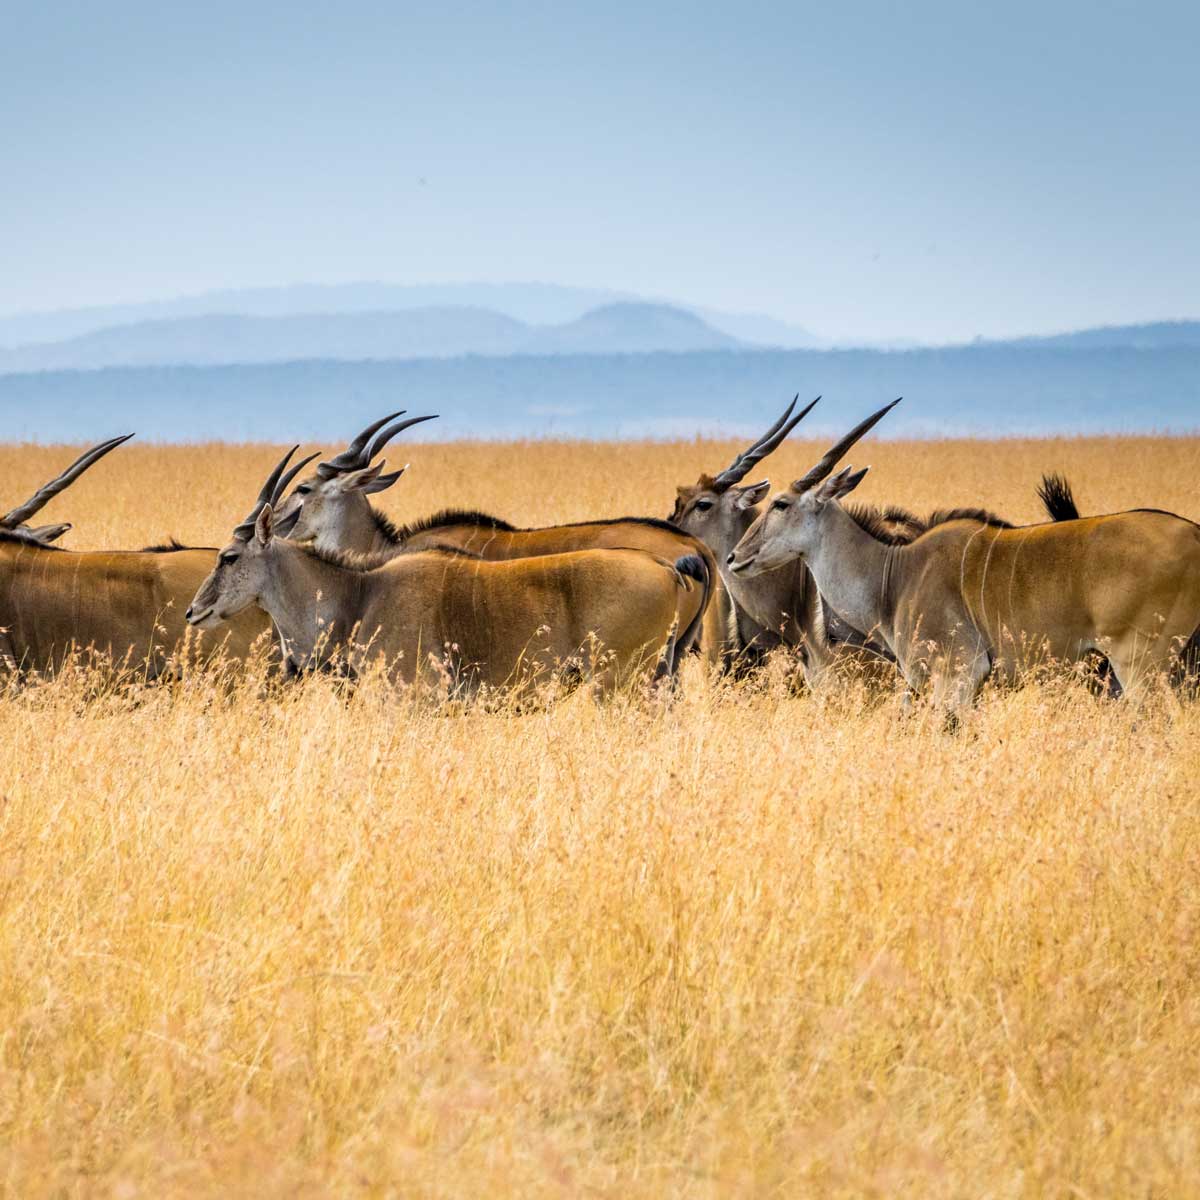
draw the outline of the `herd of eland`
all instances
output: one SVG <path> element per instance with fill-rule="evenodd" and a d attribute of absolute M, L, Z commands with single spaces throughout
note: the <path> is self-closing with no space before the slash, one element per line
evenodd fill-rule
<path fill-rule="evenodd" d="M 850 450 L 898 401 L 877 410 L 828 450 L 805 475 L 771 497 L 769 481 L 744 482 L 818 402 L 797 411 L 795 399 L 770 429 L 719 472 L 678 488 L 670 518 L 628 517 L 526 529 L 475 511 L 447 510 L 405 527 L 395 525 L 369 501 L 404 475 L 386 471 L 380 453 L 402 431 L 431 418 L 392 413 L 368 426 L 340 453 L 302 472 L 318 455 L 293 463 L 295 447 L 277 464 L 223 550 L 170 544 L 131 551 L 68 551 L 54 544 L 71 526 L 27 523 L 55 496 L 131 435 L 100 443 L 0 520 L 0 666 L 14 678 L 52 673 L 81 651 L 153 679 L 177 672 L 182 659 L 243 661 L 259 647 L 276 646 L 285 674 L 325 668 L 352 676 L 378 662 L 397 683 L 432 682 L 460 693 L 560 681 L 590 684 L 603 694 L 638 678 L 674 682 L 685 656 L 695 654 L 713 671 L 751 671 L 773 648 L 788 648 L 809 687 L 848 676 L 900 679 L 909 695 L 926 695 L 954 720 L 989 678 L 1011 683 L 1045 660 L 1088 663 L 1093 683 L 1117 694 L 1136 692 L 1157 676 L 1194 693 L 1200 673 L 1200 525 L 1154 508 L 1081 518 L 1063 478 L 1044 476 L 1040 492 L 1049 521 L 1017 527 L 984 509 L 945 509 L 922 519 L 901 508 L 858 505 L 846 499 L 867 473 L 841 464 Z"/>

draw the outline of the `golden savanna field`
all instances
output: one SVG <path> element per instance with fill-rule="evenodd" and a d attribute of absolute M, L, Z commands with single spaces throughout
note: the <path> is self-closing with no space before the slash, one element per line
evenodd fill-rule
<path fill-rule="evenodd" d="M 1008 693 L 990 689 L 957 735 L 943 733 L 940 715 L 852 688 L 815 697 L 789 691 L 784 661 L 756 682 L 725 684 L 690 664 L 674 704 L 628 694 L 602 706 L 582 692 L 542 711 L 422 707 L 370 680 L 352 692 L 323 676 L 280 689 L 253 678 L 231 691 L 202 674 L 171 685 L 111 687 L 80 673 L 0 696 L 0 1175 L 4 1195 L 158 1197 L 175 1195 L 1165 1197 L 1200 1192 L 1200 707 L 1158 695 L 1137 708 L 1096 698 L 1066 678 Z M 735 443 L 600 443 L 396 445 L 388 456 L 413 468 L 381 501 L 400 520 L 450 505 L 481 508 L 521 524 L 670 511 L 675 486 L 728 463 Z M 1017 522 L 1040 518 L 1034 490 L 1043 469 L 1067 472 L 1085 514 L 1148 505 L 1200 518 L 1200 439 L 1131 438 L 1046 441 L 863 443 L 850 459 L 875 467 L 856 498 L 929 508 L 980 503 Z M 134 547 L 172 535 L 192 544 L 223 545 L 280 452 L 277 446 L 140 447 L 135 440 L 92 469 L 37 519 L 74 521 L 67 548 Z M 74 457 L 74 447 L 0 447 L 1 509 L 17 503 Z M 825 444 L 797 439 L 762 464 L 780 484 L 804 472 Z"/>

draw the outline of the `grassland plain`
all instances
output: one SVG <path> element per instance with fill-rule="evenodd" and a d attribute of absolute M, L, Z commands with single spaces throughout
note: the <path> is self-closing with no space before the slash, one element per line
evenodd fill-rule
<path fill-rule="evenodd" d="M 541 711 L 430 710 L 369 680 L 350 696 L 326 678 L 273 690 L 254 677 L 231 691 L 206 676 L 155 688 L 103 686 L 82 672 L 0 698 L 0 1182 L 7 1195 L 822 1196 L 1181 1196 L 1200 1188 L 1200 709 L 1157 696 L 1138 710 L 1096 699 L 1071 680 L 987 694 L 960 734 L 944 735 L 937 716 L 853 689 L 818 697 L 791 694 L 780 661 L 755 685 L 709 682 L 693 664 L 673 706 L 627 696 L 600 707 L 581 694 Z M 1066 470 L 1087 513 L 1147 504 L 1200 517 L 1200 440 L 1144 439 L 865 444 L 853 459 L 876 464 L 862 496 L 912 505 L 984 504 L 1019 522 L 1039 516 L 1033 490 L 1042 469 Z M 485 508 L 523 524 L 669 510 L 675 486 L 729 460 L 732 444 L 614 445 L 547 443 L 411 445 L 412 472 L 384 498 L 400 520 L 449 504 Z M 135 546 L 173 534 L 192 543 L 221 545 L 279 452 L 274 446 L 130 447 L 97 466 L 38 519 L 75 521 L 69 547 Z M 18 501 L 72 456 L 65 447 L 0 447 L 1 507 Z M 765 464 L 780 483 L 803 471 L 819 447 L 797 441 Z"/>

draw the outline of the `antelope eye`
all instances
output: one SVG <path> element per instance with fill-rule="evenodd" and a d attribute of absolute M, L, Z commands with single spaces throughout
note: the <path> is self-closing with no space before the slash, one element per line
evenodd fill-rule
<path fill-rule="evenodd" d="M 701 512 L 708 512 L 713 506 L 714 502 L 711 500 L 703 499 L 696 502 L 694 506 L 695 510 Z"/>
<path fill-rule="evenodd" d="M 776 500 L 772 505 L 772 509 L 781 511 L 786 509 L 790 506 L 787 501 L 781 498 Z"/>
<path fill-rule="evenodd" d="M 219 563 L 222 565 L 230 565 L 236 562 L 240 556 L 237 552 L 224 552 L 219 557 Z"/>
<path fill-rule="evenodd" d="M 301 484 L 296 487 L 295 494 L 303 496 L 308 495 L 313 490 L 311 485 L 307 484 Z"/>

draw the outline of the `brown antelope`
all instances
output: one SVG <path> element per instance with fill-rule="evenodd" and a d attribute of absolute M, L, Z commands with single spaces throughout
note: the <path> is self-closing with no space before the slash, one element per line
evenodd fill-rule
<path fill-rule="evenodd" d="M 772 453 L 818 402 L 819 397 L 793 417 L 798 395 L 774 424 L 756 442 L 735 457 L 732 463 L 716 475 L 701 474 L 694 485 L 678 487 L 676 500 L 668 521 L 707 544 L 722 572 L 722 582 L 732 602 L 739 655 L 743 664 L 758 662 L 766 651 L 783 644 L 801 645 L 809 607 L 806 587 L 807 573 L 802 563 L 762 581 L 740 581 L 730 577 L 723 564 L 755 518 L 759 506 L 770 487 L 768 479 L 742 486 L 742 480 L 763 458 Z"/>
<path fill-rule="evenodd" d="M 196 594 L 186 618 L 195 626 L 210 629 L 258 604 L 274 621 L 287 662 L 299 670 L 335 662 L 352 670 L 382 656 L 392 678 L 406 682 L 453 679 L 459 687 L 522 685 L 543 680 L 562 667 L 585 672 L 605 691 L 657 661 L 657 676 L 674 675 L 680 649 L 694 637 L 708 603 L 710 584 L 706 561 L 693 553 L 669 561 L 640 549 L 586 550 L 494 562 L 452 546 L 378 558 L 325 552 L 275 534 L 273 505 L 283 493 L 277 485 L 285 458 Z"/>
<path fill-rule="evenodd" d="M 1065 477 L 1058 473 L 1043 474 L 1037 493 L 1051 521 L 1068 521 L 1081 519 L 1071 486 Z M 1090 669 L 1087 678 L 1090 687 L 1097 694 L 1105 694 L 1117 699 L 1121 694 L 1121 689 L 1105 657 L 1096 652 L 1089 663 Z M 1194 680 L 1200 675 L 1200 629 L 1186 647 L 1180 666 L 1182 678 Z"/>
<path fill-rule="evenodd" d="M 726 565 L 729 555 L 759 515 L 770 482 L 765 480 L 742 487 L 742 480 L 763 458 L 772 453 L 819 401 L 819 397 L 793 417 L 798 395 L 773 425 L 753 444 L 735 457 L 731 465 L 714 477 L 703 473 L 695 484 L 679 488 L 670 521 L 708 544 L 723 571 L 723 581 L 734 606 L 742 661 L 753 665 L 765 651 L 781 645 L 797 650 L 807 684 L 817 687 L 831 670 L 873 671 L 886 652 L 848 624 L 824 604 L 802 559 L 753 578 L 730 574 Z M 848 511 L 864 529 L 879 540 L 893 544 L 911 540 L 928 526 L 900 507 L 851 506 Z M 953 515 L 968 515 L 964 509 L 935 514 L 931 521 L 944 520 Z"/>
<path fill-rule="evenodd" d="M 19 530 L 0 530 L 0 664 L 16 673 L 56 671 L 78 650 L 98 654 L 114 665 L 137 671 L 150 680 L 162 675 L 189 633 L 184 614 L 188 601 L 210 569 L 214 550 L 167 546 L 145 551 L 66 551 L 32 540 Z M 205 635 L 199 643 L 190 637 L 196 657 L 208 658 L 219 652 L 233 659 L 245 658 L 270 625 L 259 613 L 249 613 L 237 619 L 221 636 Z M 31 513 L 63 487 L 60 476 L 14 513 Z M 90 452 L 91 462 L 123 439 L 116 439 Z"/>
<path fill-rule="evenodd" d="M 0 518 L 0 534 L 9 539 L 46 546 L 55 541 L 72 528 L 71 523 L 60 523 L 31 527 L 26 522 L 79 477 L 91 466 L 117 446 L 134 437 L 133 433 L 107 440 L 87 451 L 56 477 L 37 490 L 29 499 Z"/>
<path fill-rule="evenodd" d="M 639 549 L 672 563 L 689 554 L 703 558 L 713 594 L 696 637 L 709 661 L 716 664 L 735 646 L 730 626 L 731 611 L 720 585 L 717 561 L 704 542 L 662 520 L 630 517 L 526 529 L 480 512 L 448 509 L 413 524 L 397 526 L 372 506 L 367 498 L 395 484 L 406 468 L 385 474 L 385 462 L 371 463 L 387 442 L 400 431 L 433 417 L 411 418 L 383 427 L 400 413 L 393 413 L 363 430 L 340 455 L 320 463 L 313 474 L 301 480 L 279 508 L 274 532 L 322 553 L 357 553 L 384 559 L 428 549 L 458 548 L 490 562 L 564 554 L 587 549 Z"/>
<path fill-rule="evenodd" d="M 1016 528 L 956 519 L 937 526 L 904 546 L 885 546 L 866 534 L 839 503 L 867 474 L 849 467 L 833 472 L 847 452 L 897 401 L 867 418 L 828 451 L 815 467 L 774 498 L 730 557 L 732 571 L 752 577 L 803 556 L 824 599 L 855 628 L 874 631 L 893 654 L 907 683 L 916 692 L 930 691 L 935 702 L 955 714 L 971 703 L 990 673 L 1010 681 L 1049 655 L 1060 660 L 1079 661 L 1094 650 L 1105 654 L 1123 692 L 1176 665 L 1181 650 L 1200 629 L 1200 525 L 1172 514 L 1144 510 Z"/>

